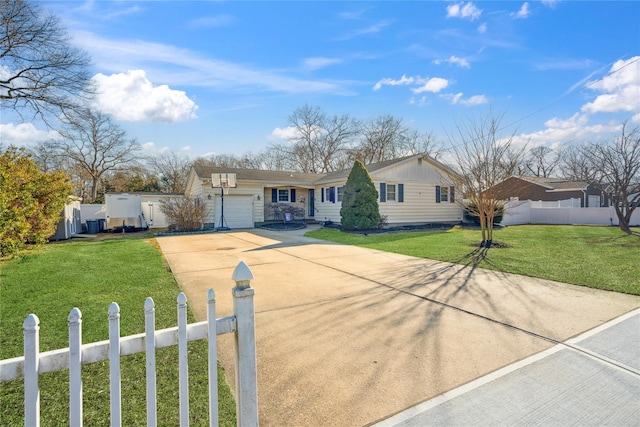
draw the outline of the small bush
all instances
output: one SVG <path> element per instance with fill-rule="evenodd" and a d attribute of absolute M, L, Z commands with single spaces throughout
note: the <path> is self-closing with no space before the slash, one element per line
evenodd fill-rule
<path fill-rule="evenodd" d="M 172 197 L 165 200 L 161 201 L 160 210 L 164 215 L 166 215 L 172 224 L 171 228 L 177 231 L 193 231 L 201 229 L 205 218 L 205 209 L 203 204 L 197 199 L 189 197 Z"/>

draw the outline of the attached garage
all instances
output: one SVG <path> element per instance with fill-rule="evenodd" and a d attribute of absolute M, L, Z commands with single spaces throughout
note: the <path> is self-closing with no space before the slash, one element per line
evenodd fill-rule
<path fill-rule="evenodd" d="M 224 213 L 225 225 L 231 229 L 240 228 L 254 228 L 253 213 L 253 196 L 243 196 L 225 195 L 224 200 Z M 215 196 L 215 228 L 220 227 L 222 201 L 220 196 Z"/>

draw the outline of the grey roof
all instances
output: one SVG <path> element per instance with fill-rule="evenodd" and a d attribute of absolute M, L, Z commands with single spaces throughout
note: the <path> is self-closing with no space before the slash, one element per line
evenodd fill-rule
<path fill-rule="evenodd" d="M 523 179 L 546 187 L 552 190 L 569 190 L 582 189 L 590 185 L 585 181 L 577 181 L 569 180 L 562 178 L 546 178 L 531 176 L 519 176 Z"/>
<path fill-rule="evenodd" d="M 291 181 L 307 183 L 312 183 L 325 175 L 323 174 L 307 173 L 280 171 L 276 171 L 253 169 L 249 169 L 221 167 L 194 166 L 194 170 L 199 178 L 210 179 L 213 173 L 236 173 L 236 179 L 246 181 L 267 181 L 286 182 Z"/>
<path fill-rule="evenodd" d="M 329 182 L 342 180 L 346 180 L 352 168 L 322 174 L 263 170 L 220 167 L 194 166 L 195 173 L 201 179 L 210 179 L 212 173 L 236 173 L 236 179 L 239 181 L 259 181 L 299 183 L 312 184 Z M 418 154 L 399 158 L 365 165 L 370 174 L 402 162 L 412 159 L 424 158 L 434 165 L 456 176 L 456 171 L 430 157 L 422 154 Z"/>

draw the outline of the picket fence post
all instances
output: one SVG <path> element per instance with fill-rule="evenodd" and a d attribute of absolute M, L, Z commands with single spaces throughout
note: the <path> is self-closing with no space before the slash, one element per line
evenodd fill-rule
<path fill-rule="evenodd" d="M 157 423 L 156 382 L 156 368 L 155 345 L 155 305 L 153 299 L 149 297 L 145 300 L 145 346 L 146 368 L 146 375 L 147 427 L 155 427 Z"/>
<path fill-rule="evenodd" d="M 179 399 L 180 421 L 180 427 L 189 427 L 189 401 L 188 378 L 188 360 L 187 337 L 187 297 L 182 291 L 178 296 L 177 300 L 178 322 L 178 335 L 179 369 Z"/>
<path fill-rule="evenodd" d="M 237 398 L 236 409 L 238 426 L 245 427 L 258 426 L 257 366 L 256 361 L 255 326 L 254 297 L 255 290 L 249 285 L 254 276 L 245 262 L 240 262 L 234 271 L 232 277 L 236 284 L 232 291 L 237 328 L 235 335 L 236 377 Z"/>
<path fill-rule="evenodd" d="M 109 328 L 109 354 L 110 376 L 110 399 L 111 427 L 119 427 L 122 425 L 121 412 L 121 382 L 120 359 L 120 311 L 118 303 L 112 302 L 108 310 Z"/>
<path fill-rule="evenodd" d="M 82 391 L 82 377 L 81 372 L 82 350 L 82 318 L 81 311 L 75 306 L 70 312 L 68 318 L 69 340 L 69 382 L 70 404 L 70 426 L 81 426 L 83 422 Z"/>
<path fill-rule="evenodd" d="M 25 426 L 30 426 L 39 427 L 40 423 L 40 392 L 38 383 L 39 357 L 39 318 L 34 314 L 29 314 L 23 323 L 24 333 L 24 392 L 25 400 L 24 404 L 25 418 Z"/>
<path fill-rule="evenodd" d="M 209 404 L 209 417 L 211 426 L 218 426 L 219 422 L 218 400 L 218 385 L 217 362 L 217 336 L 216 313 L 216 296 L 213 289 L 208 289 L 207 321 L 208 331 L 208 354 Z"/>

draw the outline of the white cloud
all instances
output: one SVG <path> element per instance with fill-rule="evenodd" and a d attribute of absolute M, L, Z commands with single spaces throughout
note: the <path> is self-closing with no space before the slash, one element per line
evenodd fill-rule
<path fill-rule="evenodd" d="M 188 98 L 184 91 L 175 90 L 166 85 L 155 86 L 147 78 L 144 70 L 129 70 L 126 74 L 122 73 L 107 76 L 99 73 L 93 77 L 93 81 L 98 85 L 100 92 L 96 98 L 97 107 L 105 113 L 110 114 L 118 119 L 126 121 L 143 121 L 173 123 L 195 118 L 195 113 L 197 106 L 192 100 Z"/>
<path fill-rule="evenodd" d="M 589 83 L 585 87 L 598 91 L 604 92 L 593 101 L 582 106 L 582 111 L 588 113 L 610 112 L 627 111 L 633 113 L 640 113 L 640 55 L 626 60 L 619 60 L 613 64 L 608 74 L 600 80 Z"/>
<path fill-rule="evenodd" d="M 480 17 L 482 10 L 478 8 L 471 2 L 467 3 L 461 2 L 447 6 L 447 18 L 452 17 L 464 19 L 469 19 L 472 21 Z"/>
<path fill-rule="evenodd" d="M 191 21 L 189 24 L 190 27 L 198 29 L 201 28 L 212 28 L 229 26 L 234 24 L 237 20 L 234 16 L 228 15 L 218 15 L 212 16 L 202 17 Z"/>
<path fill-rule="evenodd" d="M 414 83 L 415 79 L 412 77 L 407 77 L 403 74 L 400 79 L 384 78 L 380 80 L 374 85 L 373 90 L 378 91 L 384 85 L 394 86 L 403 85 L 409 85 Z"/>
<path fill-rule="evenodd" d="M 343 36 L 336 39 L 337 40 L 347 40 L 356 37 L 374 34 L 376 34 L 382 31 L 392 23 L 392 22 L 388 20 L 384 20 L 364 28 L 354 30 L 348 33 Z"/>
<path fill-rule="evenodd" d="M 338 64 L 342 62 L 342 60 L 338 58 L 316 57 L 314 58 L 308 58 L 304 60 L 304 68 L 310 71 L 314 71 L 328 66 Z"/>
<path fill-rule="evenodd" d="M 577 113 L 567 119 L 562 119 L 555 117 L 545 122 L 545 129 L 537 132 L 519 134 L 514 137 L 514 144 L 522 145 L 527 143 L 531 146 L 546 144 L 549 145 L 559 145 L 567 142 L 576 141 L 596 141 L 602 139 L 602 137 L 619 131 L 621 123 L 613 122 L 589 125 L 589 115 Z"/>
<path fill-rule="evenodd" d="M 451 104 L 455 105 L 458 104 L 469 106 L 473 106 L 478 105 L 485 104 L 489 102 L 488 98 L 484 95 L 475 95 L 465 99 L 462 92 L 455 94 L 443 94 L 439 97 L 449 100 Z"/>
<path fill-rule="evenodd" d="M 438 65 L 444 62 L 459 66 L 463 68 L 470 68 L 470 64 L 467 59 L 463 58 L 460 58 L 454 55 L 453 55 L 448 58 L 449 59 L 439 60 L 435 60 L 434 63 Z"/>
<path fill-rule="evenodd" d="M 478 33 L 482 34 L 486 33 L 487 29 L 488 28 L 487 23 L 483 23 L 477 28 Z"/>
<path fill-rule="evenodd" d="M 475 95 L 465 100 L 461 100 L 460 102 L 464 105 L 472 106 L 477 105 L 485 104 L 489 102 L 488 98 L 484 95 Z"/>
<path fill-rule="evenodd" d="M 298 134 L 297 128 L 290 126 L 283 128 L 275 128 L 272 132 L 268 139 L 273 140 L 290 140 L 296 138 Z"/>
<path fill-rule="evenodd" d="M 231 62 L 210 58 L 184 48 L 141 40 L 114 40 L 100 37 L 90 32 L 76 31 L 73 36 L 76 45 L 90 52 L 97 68 L 117 73 L 130 69 L 144 69 L 152 79 L 169 82 L 173 85 L 211 87 L 221 91 L 250 90 L 256 91 L 260 90 L 279 91 L 287 93 L 307 93 L 328 92 L 340 94 L 353 94 L 350 90 L 344 88 L 340 82 L 297 79 L 272 70 L 253 69 Z"/>
<path fill-rule="evenodd" d="M 529 3 L 525 2 L 518 11 L 518 12 L 511 13 L 511 16 L 517 19 L 524 19 L 528 17 L 529 17 L 530 13 L 529 7 Z"/>
<path fill-rule="evenodd" d="M 435 77 L 428 80 L 420 87 L 411 89 L 413 93 L 418 94 L 425 92 L 437 93 L 449 86 L 449 81 L 445 79 L 437 77 Z"/>
<path fill-rule="evenodd" d="M 16 125 L 12 123 L 0 124 L 0 140 L 4 146 L 12 145 L 21 147 L 26 146 L 32 146 L 46 141 L 51 139 L 55 139 L 59 137 L 58 133 L 54 131 L 46 131 L 38 130 L 32 123 L 21 123 Z"/>
<path fill-rule="evenodd" d="M 555 8 L 558 3 L 561 1 L 559 0 L 541 0 L 541 3 L 545 6 L 551 8 Z"/>

